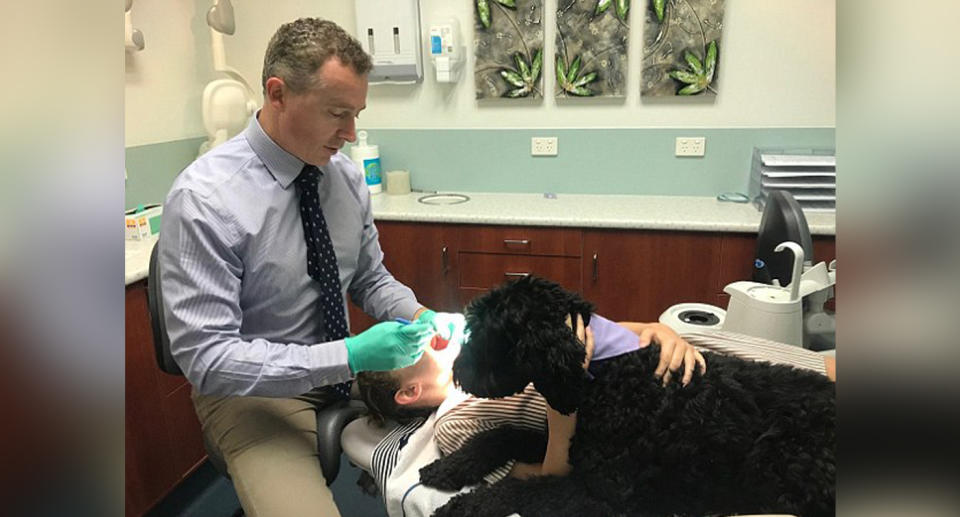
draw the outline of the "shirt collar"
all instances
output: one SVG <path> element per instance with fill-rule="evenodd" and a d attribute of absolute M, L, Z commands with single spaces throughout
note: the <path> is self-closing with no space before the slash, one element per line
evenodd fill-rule
<path fill-rule="evenodd" d="M 258 121 L 259 109 L 252 117 L 244 134 L 251 147 L 283 189 L 287 189 L 301 173 L 305 163 L 295 156 L 282 148 L 267 135 Z"/>

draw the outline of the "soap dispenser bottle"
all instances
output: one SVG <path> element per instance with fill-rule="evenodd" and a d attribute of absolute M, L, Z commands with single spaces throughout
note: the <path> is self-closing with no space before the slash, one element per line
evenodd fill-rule
<path fill-rule="evenodd" d="M 364 130 L 357 132 L 358 142 L 351 149 L 351 157 L 358 167 L 364 174 L 366 183 L 371 194 L 376 194 L 382 192 L 382 183 L 381 166 L 379 154 L 379 149 L 377 145 L 369 145 L 367 142 L 368 133 Z"/>

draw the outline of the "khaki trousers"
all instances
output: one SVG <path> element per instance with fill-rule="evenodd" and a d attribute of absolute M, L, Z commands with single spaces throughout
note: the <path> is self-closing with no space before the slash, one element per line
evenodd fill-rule
<path fill-rule="evenodd" d="M 297 398 L 225 397 L 200 395 L 194 392 L 193 400 L 208 447 L 214 448 L 207 453 L 217 455 L 224 461 L 246 516 L 252 517 L 291 517 L 296 516 L 339 517 L 339 513 L 321 470 L 317 453 L 316 410 L 321 401 L 311 399 L 310 394 Z"/>

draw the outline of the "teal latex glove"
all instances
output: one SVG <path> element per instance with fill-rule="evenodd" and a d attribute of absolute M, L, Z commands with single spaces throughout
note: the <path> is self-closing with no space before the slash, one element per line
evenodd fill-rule
<path fill-rule="evenodd" d="M 431 325 L 419 322 L 406 325 L 393 321 L 380 323 L 357 335 L 344 340 L 348 354 L 348 364 L 354 374 L 364 371 L 384 371 L 402 368 L 412 365 L 418 361 L 433 334 L 433 329 Z"/>
<path fill-rule="evenodd" d="M 428 323 L 432 324 L 433 321 L 437 313 L 434 311 L 429 309 L 425 309 L 415 321 L 417 323 Z"/>
<path fill-rule="evenodd" d="M 431 310 L 425 310 L 416 321 L 418 323 L 429 323 L 433 328 L 444 340 L 458 344 L 462 344 L 465 327 L 465 319 L 463 315 L 458 313 L 435 312 Z"/>

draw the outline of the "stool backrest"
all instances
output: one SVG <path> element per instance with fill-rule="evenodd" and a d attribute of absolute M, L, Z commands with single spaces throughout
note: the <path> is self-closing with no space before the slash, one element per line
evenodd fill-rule
<path fill-rule="evenodd" d="M 151 253 L 149 264 L 147 284 L 148 305 L 157 363 L 161 370 L 171 375 L 183 375 L 180 367 L 174 360 L 170 350 L 170 343 L 165 324 L 163 309 L 163 300 L 158 261 L 159 241 L 154 247 Z"/>

